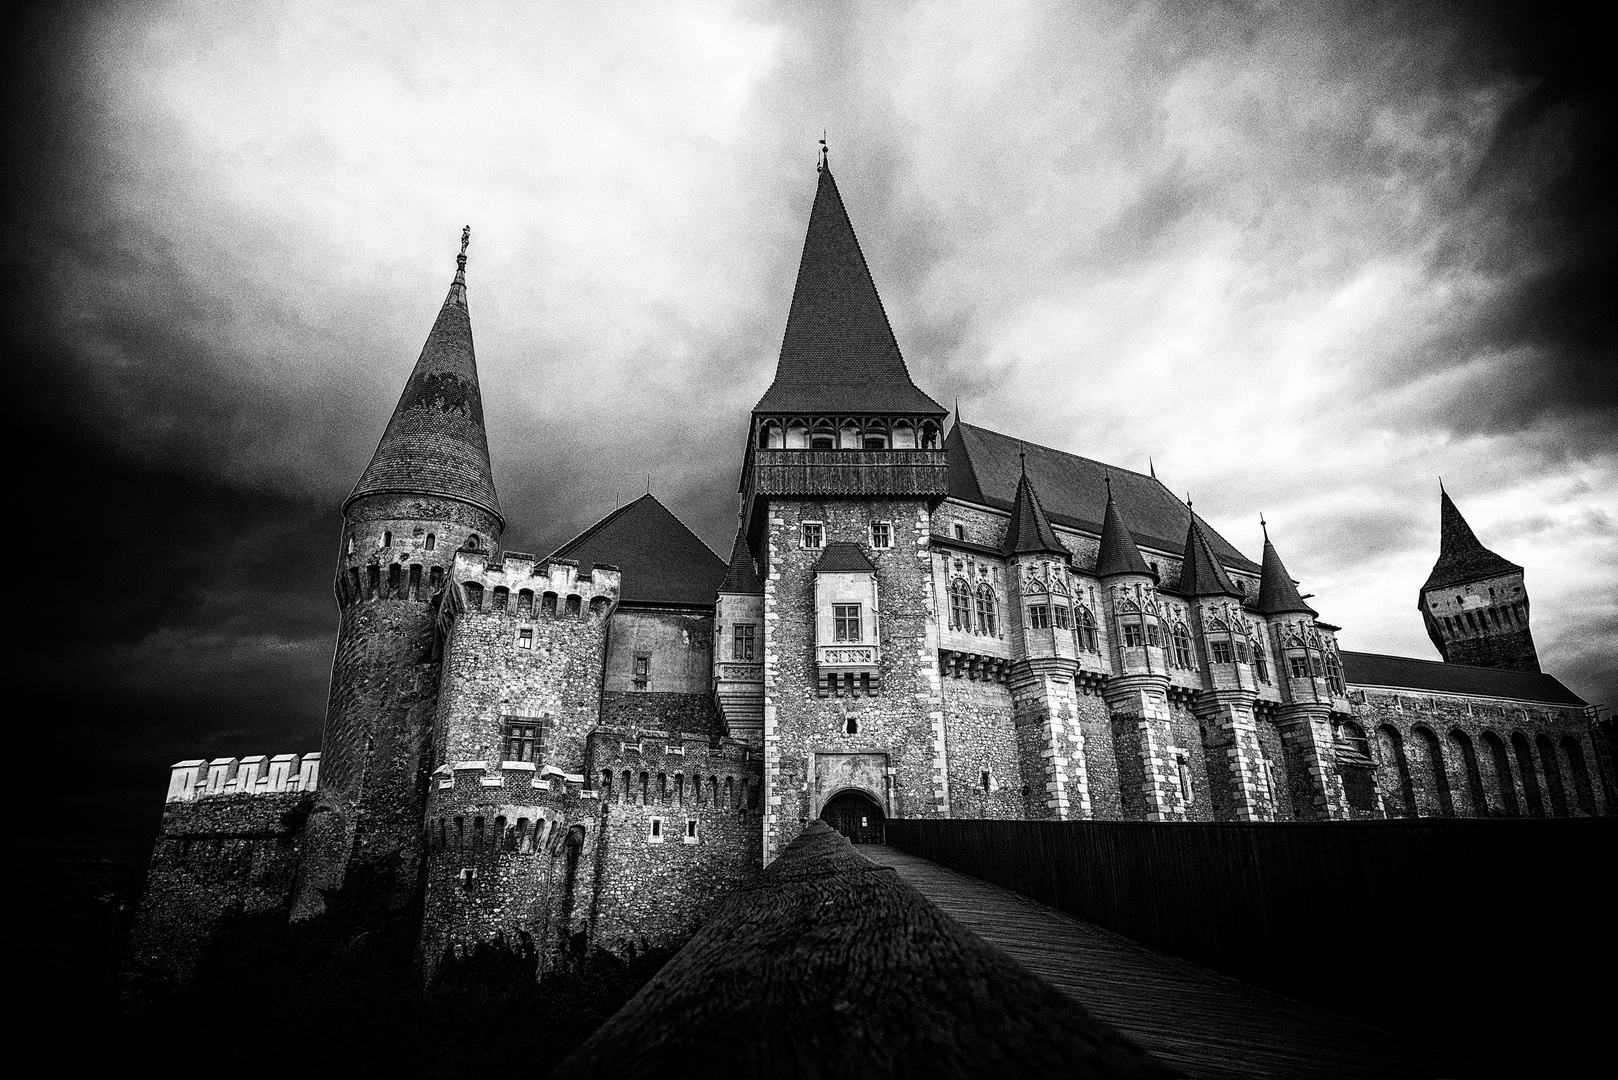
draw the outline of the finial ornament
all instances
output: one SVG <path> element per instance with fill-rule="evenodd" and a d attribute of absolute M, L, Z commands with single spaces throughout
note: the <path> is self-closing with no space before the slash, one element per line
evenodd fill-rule
<path fill-rule="evenodd" d="M 457 257 L 458 268 L 464 270 L 466 265 L 467 253 L 471 230 L 469 225 L 465 225 L 462 230 L 460 251 Z"/>
<path fill-rule="evenodd" d="M 817 171 L 824 171 L 828 166 L 828 160 L 829 154 L 826 136 L 826 132 L 823 128 L 822 138 L 819 141 L 820 152 L 819 156 L 820 158 Z"/>
<path fill-rule="evenodd" d="M 1112 488 L 1110 475 L 1110 471 L 1104 472 L 1104 480 L 1107 490 L 1107 496 L 1110 502 L 1112 498 Z"/>
<path fill-rule="evenodd" d="M 1268 542 L 1269 540 L 1267 533 L 1267 525 L 1263 513 L 1261 512 L 1260 517 L 1261 529 L 1263 533 L 1265 541 Z"/>

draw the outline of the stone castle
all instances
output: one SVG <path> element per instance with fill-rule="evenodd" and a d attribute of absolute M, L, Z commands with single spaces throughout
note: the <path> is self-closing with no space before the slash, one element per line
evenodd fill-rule
<path fill-rule="evenodd" d="M 720 895 L 746 882 L 816 817 L 857 840 L 879 840 L 887 817 L 1269 821 L 1440 816 L 1576 816 L 1614 813 L 1612 754 L 1589 706 L 1538 667 L 1522 569 L 1483 547 L 1447 494 L 1441 494 L 1442 549 L 1418 605 L 1443 662 L 1344 651 L 1290 576 L 1266 532 L 1259 562 L 1246 557 L 1155 478 L 961 423 L 912 382 L 824 157 L 774 380 L 751 414 L 740 469 L 740 524 L 728 561 L 717 556 L 650 494 L 617 510 L 545 558 L 500 548 L 504 519 L 492 480 L 469 316 L 465 236 L 451 288 L 373 458 L 344 504 L 335 583 L 339 622 L 324 740 L 319 753 L 177 763 L 133 946 L 145 963 L 183 965 L 227 911 L 314 918 L 356 873 L 383 883 L 380 902 L 419 910 L 423 972 L 481 941 L 526 942 L 548 968 L 598 949 L 618 953 L 680 941 Z"/>

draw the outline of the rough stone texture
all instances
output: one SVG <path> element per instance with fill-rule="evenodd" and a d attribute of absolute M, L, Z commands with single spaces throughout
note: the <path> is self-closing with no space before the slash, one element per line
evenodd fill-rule
<path fill-rule="evenodd" d="M 614 728 L 643 727 L 702 733 L 714 739 L 726 735 L 712 693 L 672 693 L 625 691 L 607 691 L 602 694 L 601 723 Z"/>
<path fill-rule="evenodd" d="M 750 882 L 759 868 L 762 831 L 762 763 L 755 748 L 727 738 L 714 748 L 704 733 L 601 730 L 591 736 L 588 774 L 601 806 L 601 841 L 598 851 L 592 946 L 621 955 L 684 941 L 723 895 Z M 654 837 L 652 821 L 660 824 Z"/>
<path fill-rule="evenodd" d="M 604 687 L 609 692 L 648 692 L 664 694 L 712 694 L 712 664 L 714 629 L 714 614 L 622 606 L 615 615 L 610 628 Z M 637 656 L 650 659 L 648 678 L 644 686 L 636 685 L 635 660 Z"/>
<path fill-rule="evenodd" d="M 303 846 L 301 830 L 314 801 L 313 793 L 218 795 L 190 802 L 168 802 L 131 935 L 128 975 L 150 988 L 186 978 L 223 917 L 277 911 L 288 912 Z"/>
<path fill-rule="evenodd" d="M 936 657 L 937 635 L 928 550 L 929 514 L 922 502 L 903 500 L 780 500 L 770 503 L 767 526 L 768 550 L 765 601 L 765 775 L 767 792 L 764 857 L 767 863 L 817 813 L 807 788 L 811 754 L 822 748 L 873 750 L 888 754 L 894 772 L 889 813 L 900 816 L 940 816 L 947 808 L 947 765 L 940 771 L 943 704 Z M 821 551 L 802 547 L 801 526 L 804 521 L 822 522 L 825 540 L 860 543 L 874 564 L 880 606 L 875 630 L 880 647 L 880 691 L 871 695 L 819 696 L 815 656 L 815 570 Z M 881 551 L 868 548 L 871 521 L 891 522 L 892 547 Z M 847 732 L 852 717 L 857 732 Z"/>
<path fill-rule="evenodd" d="M 1015 818 L 1030 816 L 1034 794 L 1024 794 L 1024 768 L 1017 754 L 1018 743 L 1010 691 L 1006 685 L 991 680 L 954 677 L 944 679 L 942 685 L 947 719 L 947 755 L 951 770 L 951 810 L 954 817 Z M 991 774 L 987 790 L 983 787 L 982 772 Z"/>

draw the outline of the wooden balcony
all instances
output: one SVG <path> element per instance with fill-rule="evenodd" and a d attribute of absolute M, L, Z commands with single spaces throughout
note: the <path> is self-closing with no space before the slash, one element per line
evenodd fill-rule
<path fill-rule="evenodd" d="M 753 449 L 749 496 L 881 496 L 941 499 L 948 494 L 948 470 L 944 450 L 819 450 Z"/>

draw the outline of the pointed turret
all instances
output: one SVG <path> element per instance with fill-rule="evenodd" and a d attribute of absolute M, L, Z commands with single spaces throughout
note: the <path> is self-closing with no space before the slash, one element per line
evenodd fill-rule
<path fill-rule="evenodd" d="M 1151 572 L 1125 523 L 1113 497 L 1109 478 L 1107 485 L 1107 498 L 1095 574 L 1099 577 L 1132 573 L 1152 576 Z"/>
<path fill-rule="evenodd" d="M 1229 596 L 1241 598 L 1243 594 L 1235 586 L 1225 568 L 1215 554 L 1198 518 L 1193 511 L 1187 532 L 1182 563 L 1179 591 L 1189 596 Z"/>
<path fill-rule="evenodd" d="M 1529 625 L 1529 602 L 1523 568 L 1483 546 L 1441 484 L 1440 555 L 1420 593 L 1419 604 L 1430 637 L 1447 662 L 1535 671 L 1540 669 Z"/>
<path fill-rule="evenodd" d="M 1267 533 L 1265 525 L 1260 588 L 1256 606 L 1260 613 L 1267 615 L 1302 613 L 1314 617 L 1319 614 L 1302 599 L 1293 580 L 1287 571 Z"/>
<path fill-rule="evenodd" d="M 1008 555 L 1048 553 L 1063 556 L 1070 554 L 1057 537 L 1046 513 L 1024 469 L 1016 490 L 1011 514 L 1002 548 L 1003 552 Z"/>
<path fill-rule="evenodd" d="M 1440 555 L 1421 591 L 1521 572 L 1522 568 L 1483 546 L 1448 494 L 1441 486 L 1441 516 Z"/>
<path fill-rule="evenodd" d="M 455 276 L 439 314 L 372 459 L 344 506 L 364 497 L 385 494 L 432 495 L 458 500 L 489 511 L 502 519 L 494 488 L 473 346 L 465 278 L 466 246 L 470 230 L 464 230 Z"/>
<path fill-rule="evenodd" d="M 755 413 L 781 412 L 943 415 L 947 411 L 913 384 L 829 167 L 823 161 L 774 382 L 755 407 Z"/>
<path fill-rule="evenodd" d="M 763 584 L 758 575 L 743 532 L 739 529 L 733 545 L 727 572 L 718 590 L 721 594 L 762 595 L 764 591 Z"/>

